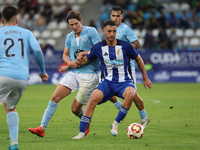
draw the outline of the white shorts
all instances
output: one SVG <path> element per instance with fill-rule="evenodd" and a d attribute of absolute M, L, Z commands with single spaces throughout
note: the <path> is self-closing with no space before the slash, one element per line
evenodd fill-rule
<path fill-rule="evenodd" d="M 16 106 L 25 90 L 27 85 L 27 82 L 23 80 L 15 79 L 8 77 L 2 77 L 1 75 L 0 80 L 0 106 L 5 100 L 6 102 L 6 108 L 8 109 L 12 109 Z"/>
<path fill-rule="evenodd" d="M 80 73 L 68 72 L 65 76 L 59 83 L 60 84 L 65 86 L 71 89 L 71 93 L 78 89 L 78 92 L 75 98 L 77 101 L 83 105 L 86 105 L 88 102 L 92 92 L 93 92 L 94 88 L 98 85 L 99 81 L 98 74 L 94 74 Z"/>

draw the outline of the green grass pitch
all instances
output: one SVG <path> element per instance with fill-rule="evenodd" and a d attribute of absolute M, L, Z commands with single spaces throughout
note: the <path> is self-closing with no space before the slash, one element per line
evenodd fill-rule
<path fill-rule="evenodd" d="M 28 130 L 29 127 L 35 128 L 39 126 L 44 112 L 47 106 L 49 100 L 56 87 L 55 85 L 29 85 L 17 106 L 17 110 L 20 119 L 19 128 L 19 150 L 74 150 L 78 149 L 87 150 L 176 150 L 200 150 L 200 121 L 199 117 L 200 111 L 200 84 L 192 83 L 171 83 L 157 84 L 153 84 L 153 89 L 149 89 L 145 90 L 142 84 L 137 85 L 139 94 L 143 99 L 147 113 L 151 121 L 145 130 L 145 133 L 142 139 L 129 139 L 126 134 L 126 130 L 129 124 L 135 122 L 140 123 L 139 113 L 134 104 L 132 106 L 123 123 L 119 125 L 118 134 L 115 138 L 110 133 L 110 125 L 117 115 L 118 111 L 110 101 L 96 107 L 94 115 L 92 119 L 90 132 L 85 139 L 77 140 L 72 140 L 72 137 L 77 135 L 79 130 L 79 119 L 71 113 L 71 104 L 75 96 L 76 92 L 67 97 L 60 102 L 56 111 L 49 124 L 44 137 L 42 138 L 32 134 Z M 10 140 L 6 120 L 6 115 L 2 104 L 0 107 L 0 150 L 4 150 L 8 149 Z"/>

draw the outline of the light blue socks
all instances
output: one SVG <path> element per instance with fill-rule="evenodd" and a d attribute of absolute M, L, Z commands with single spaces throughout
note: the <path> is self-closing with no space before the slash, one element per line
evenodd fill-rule
<path fill-rule="evenodd" d="M 122 103 L 118 100 L 115 104 L 114 102 L 114 106 L 118 109 L 120 109 Z"/>
<path fill-rule="evenodd" d="M 9 112 L 7 115 L 7 122 L 9 129 L 10 138 L 10 142 L 11 144 L 13 143 L 17 144 L 18 142 L 18 129 L 19 121 L 19 117 L 17 113 L 18 112 L 11 111 L 13 112 Z"/>
<path fill-rule="evenodd" d="M 143 111 L 139 111 L 139 112 L 141 119 L 143 119 L 147 117 L 147 115 L 145 109 L 141 110 Z"/>
<path fill-rule="evenodd" d="M 46 109 L 41 122 L 41 125 L 47 127 L 49 122 L 51 118 L 55 112 L 58 105 L 58 103 L 55 103 L 51 101 L 49 101 L 49 103 L 47 107 L 47 109 Z"/>

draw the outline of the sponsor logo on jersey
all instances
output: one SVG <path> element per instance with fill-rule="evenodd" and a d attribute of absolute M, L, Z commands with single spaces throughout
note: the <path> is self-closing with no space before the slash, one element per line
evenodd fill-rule
<path fill-rule="evenodd" d="M 105 63 L 107 68 L 116 68 L 120 66 L 124 65 L 124 60 L 105 60 L 104 63 Z"/>

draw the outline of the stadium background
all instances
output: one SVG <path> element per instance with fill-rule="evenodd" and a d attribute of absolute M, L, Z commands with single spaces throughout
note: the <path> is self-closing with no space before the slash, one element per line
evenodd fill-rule
<path fill-rule="evenodd" d="M 152 82 L 200 82 L 200 2 L 196 0 L 191 1 L 187 0 L 56 0 L 30 0 L 0 0 L 0 9 L 7 5 L 13 5 L 17 7 L 20 13 L 18 26 L 20 26 L 31 30 L 39 42 L 44 53 L 45 63 L 47 71 L 50 77 L 47 83 L 57 84 L 60 79 L 64 76 L 64 73 L 60 73 L 58 69 L 62 64 L 63 66 L 62 55 L 66 35 L 71 32 L 65 20 L 67 13 L 71 10 L 77 10 L 81 12 L 83 21 L 83 25 L 88 25 L 93 26 L 97 29 L 102 39 L 105 39 L 101 31 L 102 30 L 101 25 L 104 21 L 109 19 L 109 12 L 113 5 L 121 5 L 124 10 L 124 22 L 132 28 L 137 36 L 141 44 L 141 48 L 137 49 L 144 60 L 148 75 Z M 34 84 L 41 83 L 40 79 L 38 76 L 38 69 L 33 55 L 31 55 L 30 64 L 30 77 L 29 84 Z M 137 83 L 142 82 L 142 76 L 136 67 Z M 4 26 L 1 22 L 0 27 Z"/>

